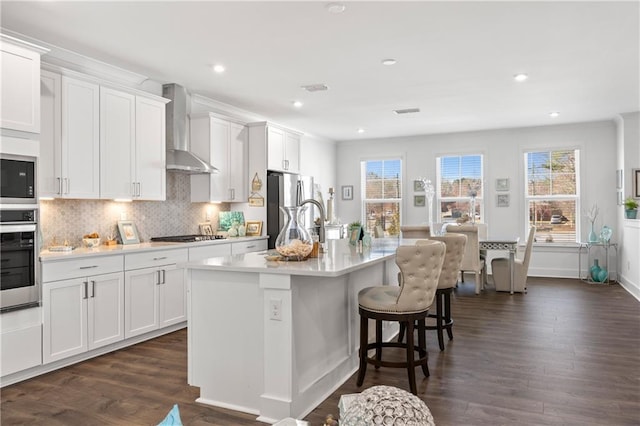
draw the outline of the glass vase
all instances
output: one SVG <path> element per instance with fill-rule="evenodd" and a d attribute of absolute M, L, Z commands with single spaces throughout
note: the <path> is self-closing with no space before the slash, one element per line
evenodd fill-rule
<path fill-rule="evenodd" d="M 595 233 L 594 228 L 594 224 L 595 223 L 591 222 L 591 228 L 588 237 L 588 242 L 592 243 L 596 243 L 600 240 L 598 240 L 598 235 Z"/>
<path fill-rule="evenodd" d="M 612 236 L 613 231 L 612 228 L 611 228 L 606 225 L 604 225 L 600 233 L 600 237 L 601 241 L 605 244 L 609 244 Z"/>
<path fill-rule="evenodd" d="M 599 274 L 601 270 L 598 259 L 594 259 L 594 264 L 591 266 L 590 271 L 591 280 L 596 282 L 600 282 L 598 280 Z"/>
<path fill-rule="evenodd" d="M 313 241 L 308 231 L 301 225 L 303 221 L 301 217 L 304 213 L 305 207 L 294 206 L 296 207 L 280 207 L 281 211 L 285 214 L 285 224 L 278 235 L 275 244 L 275 249 L 285 260 L 296 261 L 305 260 L 310 254 L 313 249 Z"/>

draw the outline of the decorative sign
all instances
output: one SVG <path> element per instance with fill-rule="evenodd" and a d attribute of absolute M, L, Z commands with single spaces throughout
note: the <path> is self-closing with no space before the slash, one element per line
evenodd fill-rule
<path fill-rule="evenodd" d="M 258 174 L 256 173 L 253 178 L 252 183 L 252 192 L 257 192 L 261 190 L 262 186 L 262 182 L 258 176 Z"/>
<path fill-rule="evenodd" d="M 251 207 L 263 207 L 264 205 L 264 197 L 263 197 L 259 194 L 254 192 L 251 195 L 248 199 L 249 205 Z"/>

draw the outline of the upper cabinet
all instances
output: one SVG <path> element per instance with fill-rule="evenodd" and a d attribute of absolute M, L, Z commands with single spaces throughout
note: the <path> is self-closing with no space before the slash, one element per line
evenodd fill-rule
<path fill-rule="evenodd" d="M 105 87 L 101 87 L 100 106 L 100 168 L 101 172 L 100 187 L 101 198 L 117 199 L 166 200 L 165 146 L 165 102 L 142 97 Z"/>
<path fill-rule="evenodd" d="M 39 180 L 41 197 L 92 199 L 99 199 L 99 88 L 97 84 L 66 77 L 62 77 L 58 74 L 43 70 L 41 77 L 41 93 L 42 127 L 40 139 Z"/>
<path fill-rule="evenodd" d="M 111 199 L 162 200 L 166 199 L 165 140 L 165 105 L 168 100 L 150 94 L 145 96 L 105 86 L 91 78 L 75 78 L 42 69 L 41 78 L 41 91 L 42 128 L 40 139 L 39 183 L 41 197 L 85 199 Z"/>
<path fill-rule="evenodd" d="M 33 133 L 40 133 L 40 56 L 49 50 L 0 33 L 0 85 L 2 89 L 1 104 L 0 127 L 8 129 Z"/>
<path fill-rule="evenodd" d="M 300 173 L 300 134 L 296 132 L 273 125 L 269 123 L 262 122 L 249 124 L 252 128 L 251 137 L 251 146 L 256 145 L 260 147 L 259 151 L 265 150 L 266 155 L 266 169 L 271 170 L 293 173 Z"/>
<path fill-rule="evenodd" d="M 247 147 L 248 143 L 247 128 L 242 124 L 223 119 L 212 114 L 193 116 L 190 121 L 191 138 L 191 151 L 195 154 L 209 162 L 218 169 L 218 173 L 203 175 L 191 175 L 191 202 L 246 202 L 248 196 Z"/>

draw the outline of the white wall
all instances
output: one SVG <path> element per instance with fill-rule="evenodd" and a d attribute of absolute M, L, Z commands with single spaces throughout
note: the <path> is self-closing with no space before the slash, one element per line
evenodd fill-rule
<path fill-rule="evenodd" d="M 354 185 L 354 201 L 337 200 L 337 207 L 342 213 L 343 222 L 360 219 L 360 161 L 371 157 L 403 157 L 404 196 L 401 220 L 403 224 L 417 224 L 428 220 L 427 208 L 413 206 L 413 178 L 424 176 L 436 181 L 435 157 L 444 154 L 456 154 L 479 153 L 484 155 L 485 198 L 485 219 L 488 224 L 489 237 L 519 237 L 522 243 L 526 240 L 526 213 L 524 209 L 524 186 L 523 155 L 526 150 L 537 149 L 580 148 L 582 210 L 596 203 L 601 211 L 596 223 L 597 230 L 604 224 L 618 228 L 615 188 L 616 150 L 616 125 L 612 120 L 577 124 L 431 135 L 337 143 L 337 173 L 339 185 Z M 563 246 L 557 242 L 550 245 L 536 244 L 530 266 L 530 274 L 540 276 L 578 277 L 578 251 L 575 245 Z M 510 178 L 511 204 L 506 208 L 496 208 L 495 203 L 495 182 L 496 178 Z M 585 241 L 589 231 L 587 222 L 578 230 Z"/>
<path fill-rule="evenodd" d="M 336 187 L 336 164 L 337 148 L 335 142 L 310 135 L 303 135 L 301 142 L 300 156 L 301 158 L 300 166 L 302 175 L 309 175 L 314 177 L 314 184 L 318 184 L 322 193 L 322 197 L 325 202 L 325 207 L 329 197 L 328 190 Z"/>

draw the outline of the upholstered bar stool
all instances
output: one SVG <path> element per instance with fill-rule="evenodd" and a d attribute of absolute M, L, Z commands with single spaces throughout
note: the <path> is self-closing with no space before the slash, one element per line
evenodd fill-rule
<path fill-rule="evenodd" d="M 396 250 L 396 263 L 400 269 L 399 286 L 385 286 L 369 287 L 360 291 L 358 295 L 360 322 L 360 359 L 357 386 L 362 386 L 368 363 L 378 367 L 407 368 L 411 393 L 417 394 L 415 367 L 421 366 L 425 377 L 429 376 L 425 334 L 424 330 L 426 317 L 433 302 L 445 255 L 445 244 L 439 241 L 429 241 L 423 245 L 401 246 Z M 398 321 L 407 328 L 407 342 L 382 342 L 382 321 Z M 406 362 L 382 361 L 382 349 L 386 347 L 398 347 L 406 349 Z M 368 319 L 376 320 L 376 337 L 374 343 L 369 343 L 368 332 Z M 414 345 L 414 325 L 416 321 L 421 329 L 418 334 L 418 346 Z M 375 358 L 369 357 L 367 352 L 371 349 L 376 349 Z M 419 352 L 419 358 L 415 360 L 414 351 Z"/>
<path fill-rule="evenodd" d="M 400 227 L 402 238 L 409 238 L 407 239 L 416 238 L 429 238 L 431 234 L 430 231 L 430 226 L 426 225 L 403 225 Z"/>
<path fill-rule="evenodd" d="M 465 247 L 465 252 L 460 269 L 462 274 L 466 271 L 473 271 L 475 274 L 475 293 L 479 295 L 482 288 L 483 290 L 486 279 L 485 259 L 481 258 L 479 246 L 479 229 L 477 225 L 471 224 L 463 224 L 465 225 L 451 226 L 447 226 L 447 234 L 452 233 L 459 233 L 467 236 L 467 243 Z M 463 274 L 462 276 L 462 280 L 464 283 Z"/>

